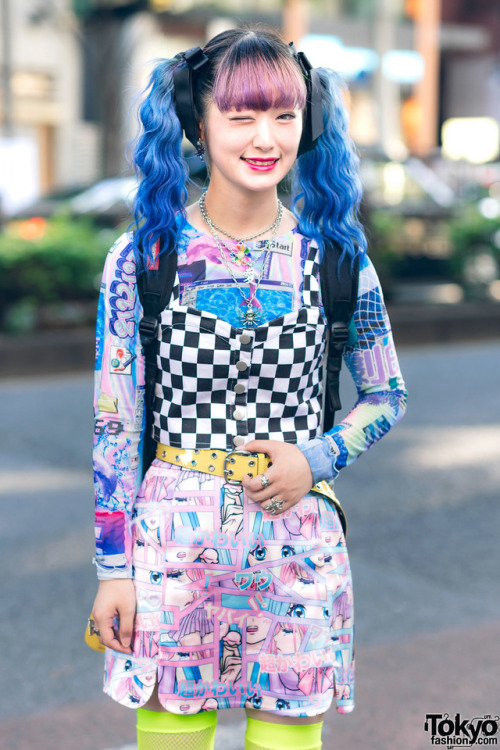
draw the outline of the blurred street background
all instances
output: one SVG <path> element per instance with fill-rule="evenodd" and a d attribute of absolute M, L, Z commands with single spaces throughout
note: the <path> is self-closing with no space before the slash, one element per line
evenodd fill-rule
<path fill-rule="evenodd" d="M 500 713 L 499 489 L 500 485 L 500 0 L 0 0 L 0 499 L 0 637 L 4 686 L 0 700 L 0 749 L 134 750 L 134 714 L 101 695 L 102 659 L 83 645 L 83 630 L 96 589 L 92 557 L 91 412 L 93 328 L 105 252 L 128 225 L 136 182 L 127 157 L 137 130 L 137 104 L 155 59 L 173 56 L 227 28 L 260 22 L 273 28 L 306 53 L 313 65 L 336 68 L 347 83 L 351 134 L 359 152 L 365 195 L 362 208 L 372 258 L 381 278 L 410 395 L 409 412 L 399 427 L 338 479 L 338 491 L 346 509 L 356 596 L 357 644 L 357 708 L 350 717 L 326 717 L 324 750 L 424 750 L 432 746 L 424 725 L 427 712 L 472 718 Z M 222 712 L 216 750 L 243 750 L 243 715 Z M 193 182 L 193 201 L 206 181 L 204 167 L 187 142 L 185 154 Z M 348 408 L 355 396 L 347 377 L 342 401 Z"/>
<path fill-rule="evenodd" d="M 500 619 L 498 528 L 500 523 L 499 390 L 500 353 L 495 342 L 400 348 L 400 359 L 412 400 L 403 423 L 337 479 L 337 489 L 348 517 L 348 540 L 355 587 L 357 708 L 349 717 L 328 713 L 324 730 L 324 750 L 425 750 L 432 746 L 423 725 L 427 713 L 447 713 L 469 718 L 499 713 Z M 92 377 L 86 374 L 0 381 L 0 399 L 2 403 L 0 569 L 2 600 L 0 634 L 4 687 L 0 700 L 0 747 L 4 750 L 99 750 L 133 748 L 135 713 L 102 695 L 102 656 L 84 646 L 83 633 L 96 588 L 92 559 L 91 408 Z M 244 719 L 242 711 L 220 713 L 216 750 L 243 750 Z M 350 381 L 346 375 L 342 398 L 346 407 L 355 400 Z"/>

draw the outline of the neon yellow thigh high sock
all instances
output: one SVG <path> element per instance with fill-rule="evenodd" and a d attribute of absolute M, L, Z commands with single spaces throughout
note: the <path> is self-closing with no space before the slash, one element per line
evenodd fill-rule
<path fill-rule="evenodd" d="M 137 709 L 137 736 L 138 750 L 214 750 L 214 741 L 217 722 L 217 711 L 212 711 L 199 713 L 191 715 L 179 715 L 167 712 L 160 712 Z"/>
<path fill-rule="evenodd" d="M 247 729 L 245 737 L 245 750 L 321 750 L 321 734 L 323 721 L 312 724 L 280 724 L 267 722 L 248 718 L 247 723 Z"/>

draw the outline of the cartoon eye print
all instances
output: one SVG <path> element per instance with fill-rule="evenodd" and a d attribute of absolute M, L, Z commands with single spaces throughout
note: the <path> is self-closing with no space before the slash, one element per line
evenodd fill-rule
<path fill-rule="evenodd" d="M 287 701 L 283 699 L 277 699 L 276 704 L 276 709 L 278 710 L 282 710 L 289 709 L 291 704 Z"/>
<path fill-rule="evenodd" d="M 150 576 L 150 581 L 152 584 L 159 585 L 162 583 L 163 577 L 163 573 L 158 571 L 151 571 Z"/>
<path fill-rule="evenodd" d="M 292 556 L 295 552 L 295 550 L 293 546 L 289 545 L 285 545 L 282 547 L 281 554 L 283 558 Z"/>
<path fill-rule="evenodd" d="M 124 671 L 128 672 L 129 671 L 132 669 L 132 662 L 131 660 L 127 660 L 124 665 Z"/>
<path fill-rule="evenodd" d="M 267 555 L 267 551 L 266 547 L 257 547 L 253 552 L 253 553 L 255 557 L 258 561 L 264 561 Z"/>
<path fill-rule="evenodd" d="M 182 576 L 184 571 L 180 570 L 171 570 L 166 573 L 167 578 L 173 580 L 179 580 Z"/>
<path fill-rule="evenodd" d="M 260 709 L 262 705 L 263 700 L 261 696 L 255 696 L 253 697 L 252 698 L 252 704 L 253 708 L 258 709 Z"/>
<path fill-rule="evenodd" d="M 289 608 L 286 615 L 299 618 L 304 618 L 306 615 L 306 609 L 304 605 L 298 604 L 293 604 Z"/>
<path fill-rule="evenodd" d="M 323 610 L 323 615 L 325 619 L 325 620 L 329 620 L 330 616 L 330 612 L 328 608 L 326 607 L 324 607 Z"/>
<path fill-rule="evenodd" d="M 310 585 L 314 584 L 315 580 L 307 575 L 308 574 L 304 574 L 302 575 L 297 577 L 297 580 L 304 585 Z"/>

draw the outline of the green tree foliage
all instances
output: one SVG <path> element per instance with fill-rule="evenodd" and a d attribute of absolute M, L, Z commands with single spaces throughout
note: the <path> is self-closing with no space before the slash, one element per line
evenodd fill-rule
<path fill-rule="evenodd" d="M 50 220 L 36 219 L 11 223 L 0 235 L 0 318 L 3 323 L 7 312 L 19 304 L 29 305 L 36 311 L 47 305 L 62 303 L 66 301 L 86 301 L 97 300 L 100 276 L 107 250 L 120 232 L 98 229 L 90 221 L 68 217 L 59 217 Z"/>

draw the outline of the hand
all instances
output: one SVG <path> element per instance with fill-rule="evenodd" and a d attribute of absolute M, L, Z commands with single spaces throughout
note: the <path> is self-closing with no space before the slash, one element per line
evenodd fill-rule
<path fill-rule="evenodd" d="M 136 605 L 136 596 L 135 587 L 132 579 L 114 579 L 100 581 L 98 592 L 93 606 L 92 613 L 94 620 L 99 631 L 99 639 L 103 645 L 126 654 L 132 654 L 130 646 L 132 637 Z M 119 620 L 119 630 L 117 634 L 113 621 L 116 616 Z"/>
<path fill-rule="evenodd" d="M 269 486 L 262 488 L 261 475 L 251 478 L 247 475 L 242 479 L 242 484 L 250 500 L 263 504 L 264 508 L 274 498 L 284 501 L 284 505 L 278 513 L 282 513 L 297 504 L 313 487 L 314 483 L 309 463 L 301 450 L 291 443 L 269 440 L 255 440 L 241 446 L 242 450 L 267 453 L 272 462 L 272 466 L 264 472 L 269 482 Z"/>

